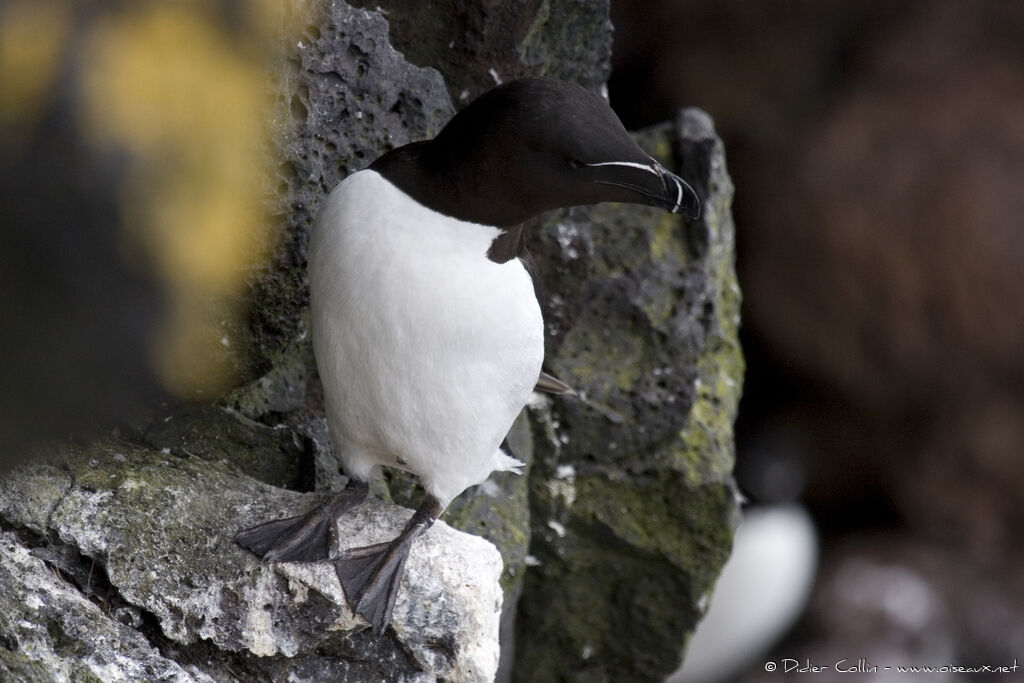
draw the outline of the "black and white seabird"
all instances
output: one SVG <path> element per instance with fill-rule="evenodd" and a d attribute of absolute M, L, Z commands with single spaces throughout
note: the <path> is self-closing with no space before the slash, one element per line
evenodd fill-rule
<path fill-rule="evenodd" d="M 541 370 L 544 353 L 543 322 L 532 279 L 524 264 L 524 221 L 550 209 L 609 201 L 648 204 L 696 218 L 700 204 L 692 188 L 640 149 L 604 100 L 576 85 L 545 78 L 523 78 L 490 90 L 454 116 L 435 138 L 398 147 L 340 183 L 323 202 L 311 232 L 308 255 L 314 351 L 324 391 L 327 422 L 350 480 L 345 490 L 307 514 L 266 523 L 239 533 L 236 541 L 268 561 L 313 561 L 331 558 L 350 605 L 380 633 L 388 626 L 410 547 L 460 493 L 498 471 L 518 471 L 523 464 L 501 447 L 508 430 L 535 389 L 564 394 L 572 389 Z M 336 518 L 363 501 L 380 464 L 416 473 L 427 495 L 399 536 L 389 543 L 337 551 Z"/>

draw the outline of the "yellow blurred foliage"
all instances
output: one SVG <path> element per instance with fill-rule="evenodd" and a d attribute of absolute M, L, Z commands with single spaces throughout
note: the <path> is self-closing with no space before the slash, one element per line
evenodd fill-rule
<path fill-rule="evenodd" d="M 33 0 L 19 0 L 0 7 L 0 128 L 6 128 L 32 120 L 42 108 L 57 76 L 60 58 L 69 27 L 68 11 L 63 4 Z"/>
<path fill-rule="evenodd" d="M 261 181 L 268 163 L 262 142 L 268 133 L 269 107 L 265 54 L 261 54 L 272 36 L 257 33 L 283 27 L 265 17 L 272 14 L 273 1 L 240 3 L 257 16 L 249 32 L 227 29 L 204 3 L 144 3 L 101 18 L 91 28 L 85 41 L 80 112 L 83 130 L 90 140 L 128 150 L 133 163 L 122 192 L 126 254 L 143 253 L 142 267 L 154 268 L 167 296 L 169 312 L 153 348 L 154 367 L 168 389 L 178 395 L 217 394 L 230 387 L 234 379 L 230 359 L 224 346 L 226 323 L 240 313 L 238 303 L 248 272 L 266 256 L 269 247 Z"/>

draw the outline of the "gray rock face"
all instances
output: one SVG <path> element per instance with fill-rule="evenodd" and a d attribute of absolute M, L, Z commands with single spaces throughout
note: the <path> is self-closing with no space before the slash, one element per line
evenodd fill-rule
<path fill-rule="evenodd" d="M 381 13 L 353 8 L 343 2 L 311 2 L 310 23 L 296 42 L 283 46 L 280 71 L 276 74 L 275 157 L 278 161 L 276 176 L 267 184 L 272 196 L 269 209 L 280 217 L 277 249 L 270 268 L 261 275 L 253 295 L 251 330 L 242 337 L 250 340 L 249 355 L 256 357 L 260 385 L 244 395 L 240 408 L 249 414 L 293 411 L 305 405 L 305 384 L 314 373 L 303 316 L 308 298 L 305 269 L 307 235 L 321 198 L 348 174 L 365 168 L 383 152 L 415 140 L 434 136 L 455 112 L 439 72 L 410 64 L 390 45 L 387 20 Z"/>
<path fill-rule="evenodd" d="M 42 557 L 53 563 L 53 554 L 27 548 L 14 533 L 1 533 L 0 539 L 0 679 L 12 681 L 47 683 L 54 680 L 138 681 L 147 680 L 173 681 L 177 683 L 214 680 L 203 673 L 185 668 L 165 657 L 137 630 L 118 619 L 131 619 L 136 615 L 115 610 L 109 615 L 43 561 Z"/>
<path fill-rule="evenodd" d="M 732 474 L 731 426 L 739 400 L 742 359 L 736 337 L 740 299 L 732 264 L 731 182 L 726 172 L 723 151 L 707 114 L 688 109 L 676 121 L 641 132 L 637 137 L 647 151 L 671 168 L 686 160 L 681 171 L 704 199 L 702 217 L 695 223 L 640 207 L 607 205 L 571 210 L 545 224 L 537 257 L 551 297 L 548 303 L 548 364 L 581 393 L 578 401 L 556 401 L 531 415 L 536 437 L 530 488 L 533 566 L 521 596 L 515 680 L 547 680 L 574 675 L 590 680 L 663 680 L 678 664 L 680 646 L 699 620 L 704 600 L 728 554 L 738 510 Z"/>
<path fill-rule="evenodd" d="M 415 546 L 408 561 L 406 582 L 396 605 L 393 630 L 376 640 L 349 609 L 330 563 L 265 565 L 233 543 L 234 532 L 259 520 L 304 511 L 316 497 L 264 486 L 227 464 L 111 443 L 67 454 L 60 469 L 44 466 L 17 471 L 0 490 L 0 512 L 6 524 L 20 530 L 19 546 L 11 533 L 4 536 L 0 595 L 34 612 L 31 629 L 19 617 L 0 623 L 0 633 L 6 642 L 34 644 L 20 653 L 52 673 L 74 669 L 81 649 L 91 670 L 109 665 L 127 680 L 145 680 L 117 667 L 117 652 L 106 642 L 122 631 L 136 629 L 128 643 L 147 655 L 133 660 L 135 666 L 161 667 L 192 681 L 173 661 L 150 653 L 154 647 L 167 652 L 206 652 L 207 662 L 195 664 L 196 680 L 219 679 L 240 668 L 261 679 L 284 680 L 295 670 L 316 680 L 489 680 L 498 665 L 498 624 L 502 601 L 500 556 L 491 543 L 438 522 Z M 338 536 L 353 546 L 381 542 L 398 532 L 411 512 L 372 500 L 342 520 Z"/>
<path fill-rule="evenodd" d="M 527 75 L 542 75 L 574 81 L 592 90 L 598 90 L 609 78 L 612 40 L 608 0 L 513 0 L 497 3 L 490 0 L 443 0 L 439 2 L 411 3 L 400 0 L 354 0 L 353 4 L 369 9 L 383 8 L 388 15 L 393 45 L 415 64 L 435 68 L 443 75 L 453 101 L 463 105 L 497 84 Z"/>

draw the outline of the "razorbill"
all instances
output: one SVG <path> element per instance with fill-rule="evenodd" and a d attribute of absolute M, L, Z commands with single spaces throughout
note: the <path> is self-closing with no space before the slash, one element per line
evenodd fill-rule
<path fill-rule="evenodd" d="M 700 202 L 691 187 L 640 149 L 602 98 L 576 85 L 545 78 L 523 78 L 490 90 L 455 115 L 435 138 L 396 148 L 338 184 L 322 203 L 311 232 L 308 252 L 312 335 L 329 427 L 350 481 L 345 489 L 309 513 L 262 524 L 237 534 L 236 541 L 268 561 L 313 561 L 331 557 L 351 607 L 381 633 L 389 623 L 411 545 L 462 491 L 485 480 L 493 471 L 518 471 L 522 464 L 503 447 L 507 432 L 534 389 L 566 393 L 570 387 L 541 371 L 544 352 L 543 322 L 531 275 L 525 266 L 524 221 L 550 209 L 609 201 L 648 204 L 696 218 Z M 416 473 L 426 490 L 425 499 L 393 542 L 339 551 L 335 519 L 365 499 L 369 482 L 383 464 Z"/>

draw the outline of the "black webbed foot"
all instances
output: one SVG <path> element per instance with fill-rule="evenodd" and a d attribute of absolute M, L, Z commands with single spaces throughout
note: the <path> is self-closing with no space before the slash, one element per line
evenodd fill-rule
<path fill-rule="evenodd" d="M 239 532 L 234 538 L 237 543 L 269 562 L 278 561 L 309 562 L 327 559 L 334 544 L 335 521 L 338 517 L 362 502 L 368 493 L 368 483 L 350 480 L 346 488 L 324 503 L 301 515 L 266 522 Z"/>
<path fill-rule="evenodd" d="M 432 498 L 428 498 L 413 515 L 399 536 L 390 542 L 346 550 L 334 560 L 335 569 L 348 601 L 354 612 L 364 617 L 372 626 L 376 635 L 380 635 L 390 623 L 409 552 L 414 541 L 431 526 L 442 511 L 440 504 Z"/>

